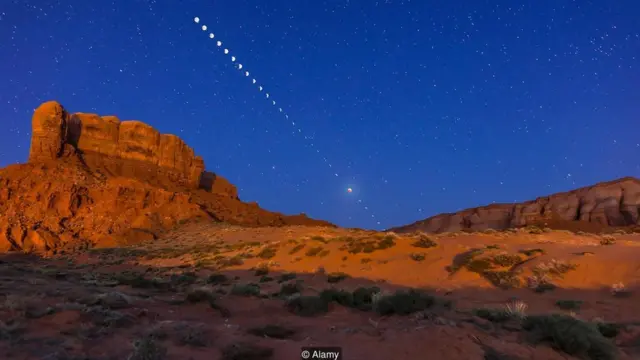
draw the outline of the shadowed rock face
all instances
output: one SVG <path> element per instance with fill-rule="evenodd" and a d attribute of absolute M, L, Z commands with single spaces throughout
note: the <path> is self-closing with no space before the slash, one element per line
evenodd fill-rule
<path fill-rule="evenodd" d="M 613 181 L 601 183 L 571 191 L 539 198 L 535 200 L 517 204 L 499 204 L 463 210 L 459 212 L 439 215 L 411 224 L 390 229 L 391 231 L 402 232 L 421 231 L 433 233 L 466 230 L 503 229 L 538 224 L 546 224 L 552 227 L 596 229 L 610 227 L 640 225 L 640 180 L 628 177 Z"/>
<path fill-rule="evenodd" d="M 301 225 L 334 226 L 329 223 L 311 219 L 302 215 L 289 216 L 265 210 L 254 204 L 243 203 L 239 200 L 236 187 L 220 176 L 204 171 L 204 161 L 177 136 L 162 134 L 147 124 L 137 121 L 120 121 L 117 117 L 80 113 L 69 115 L 58 102 L 46 102 L 36 109 L 32 121 L 33 133 L 28 164 L 13 165 L 0 170 L 0 252 L 12 250 L 46 252 L 81 248 L 94 245 L 105 246 L 156 238 L 157 234 L 188 220 L 198 219 L 247 226 L 268 226 Z"/>

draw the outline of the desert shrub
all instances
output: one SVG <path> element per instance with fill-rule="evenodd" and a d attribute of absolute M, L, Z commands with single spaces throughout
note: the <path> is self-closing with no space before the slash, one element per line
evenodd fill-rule
<path fill-rule="evenodd" d="M 545 252 L 543 249 L 537 248 L 533 248 L 535 249 L 526 249 L 518 251 L 528 257 L 534 256 L 534 255 L 538 254 L 542 255 L 546 253 Z"/>
<path fill-rule="evenodd" d="M 597 327 L 599 332 L 605 337 L 610 338 L 614 338 L 618 335 L 620 331 L 623 326 L 615 323 L 599 322 L 595 323 Z"/>
<path fill-rule="evenodd" d="M 321 242 L 326 244 L 327 243 L 329 242 L 322 236 L 312 236 L 311 239 L 312 240 Z"/>
<path fill-rule="evenodd" d="M 403 315 L 407 315 L 430 308 L 436 304 L 436 299 L 432 296 L 416 290 L 411 289 L 406 291 L 397 291 L 393 294 L 389 295 L 381 295 L 376 298 L 373 305 L 373 310 L 377 312 L 380 315 L 390 315 L 394 314 Z"/>
<path fill-rule="evenodd" d="M 273 247 L 270 246 L 263 249 L 257 254 L 257 257 L 264 259 L 270 259 L 274 257 L 277 253 L 277 248 Z"/>
<path fill-rule="evenodd" d="M 318 255 L 324 249 L 321 247 L 315 247 L 308 249 L 306 253 L 306 256 L 312 257 Z"/>
<path fill-rule="evenodd" d="M 242 342 L 229 345 L 222 349 L 222 360 L 267 360 L 273 357 L 274 350 L 271 348 L 263 346 L 250 343 Z"/>
<path fill-rule="evenodd" d="M 259 285 L 250 283 L 248 284 L 236 284 L 231 288 L 231 292 L 229 292 L 233 295 L 244 296 L 259 296 L 260 294 L 260 289 Z"/>
<path fill-rule="evenodd" d="M 473 249 L 457 255 L 454 259 L 453 264 L 446 269 L 451 273 L 456 273 L 460 268 L 465 267 L 476 257 L 484 253 L 484 249 Z"/>
<path fill-rule="evenodd" d="M 152 288 L 156 286 L 156 282 L 151 279 L 146 278 L 140 274 L 134 274 L 124 273 L 116 276 L 115 280 L 119 283 L 123 285 L 127 285 L 136 288 Z"/>
<path fill-rule="evenodd" d="M 264 337 L 278 339 L 288 339 L 292 337 L 296 332 L 295 330 L 278 325 L 273 325 L 269 325 L 261 326 L 248 329 L 248 333 L 252 335 L 260 337 Z"/>
<path fill-rule="evenodd" d="M 175 326 L 175 331 L 177 336 L 176 341 L 177 339 L 178 344 L 183 346 L 187 345 L 195 347 L 204 347 L 209 344 L 208 335 L 208 331 L 200 324 L 196 324 L 182 323 Z"/>
<path fill-rule="evenodd" d="M 520 360 L 520 358 L 503 353 L 491 347 L 485 345 L 483 346 L 484 354 L 484 360 Z"/>
<path fill-rule="evenodd" d="M 559 300 L 557 301 L 556 302 L 556 306 L 563 310 L 579 310 L 583 302 L 578 300 Z"/>
<path fill-rule="evenodd" d="M 282 284 L 280 289 L 279 294 L 283 296 L 289 296 L 298 293 L 300 293 L 303 289 L 302 285 L 298 282 L 295 282 L 291 283 L 284 283 Z"/>
<path fill-rule="evenodd" d="M 522 262 L 522 258 L 517 255 L 499 254 L 490 258 L 490 261 L 494 264 L 503 267 L 510 267 L 518 264 Z"/>
<path fill-rule="evenodd" d="M 344 290 L 340 290 L 332 288 L 323 290 L 320 294 L 320 297 L 329 303 L 331 302 L 335 302 L 341 305 L 348 307 L 354 307 L 354 298 L 353 293 Z"/>
<path fill-rule="evenodd" d="M 520 300 L 515 300 L 505 305 L 504 308 L 505 311 L 511 318 L 522 319 L 526 317 L 527 304 L 524 302 Z"/>
<path fill-rule="evenodd" d="M 191 303 L 196 303 L 200 302 L 207 301 L 213 296 L 211 292 L 207 289 L 199 288 L 197 289 L 193 289 L 187 293 L 186 300 L 187 301 Z"/>
<path fill-rule="evenodd" d="M 367 243 L 369 244 L 364 244 L 362 248 L 362 252 L 365 253 L 373 253 L 376 249 L 377 248 L 373 245 L 375 244 Z"/>
<path fill-rule="evenodd" d="M 296 278 L 298 276 L 294 273 L 282 273 L 278 281 L 280 283 L 292 280 Z"/>
<path fill-rule="evenodd" d="M 349 277 L 349 275 L 343 272 L 332 272 L 334 273 L 329 273 L 327 277 L 327 281 L 330 283 L 336 283 L 341 281 Z"/>
<path fill-rule="evenodd" d="M 603 245 L 613 245 L 616 243 L 616 239 L 614 236 L 610 235 L 603 235 L 600 239 L 600 244 Z"/>
<path fill-rule="evenodd" d="M 381 250 L 390 248 L 396 245 L 396 243 L 394 239 L 394 236 L 390 235 L 386 235 L 383 239 L 379 241 L 377 245 L 377 249 Z"/>
<path fill-rule="evenodd" d="M 269 273 L 269 269 L 268 265 L 264 264 L 263 264 L 256 266 L 254 275 L 257 276 L 263 276 L 268 274 Z"/>
<path fill-rule="evenodd" d="M 535 225 L 530 225 L 525 228 L 525 231 L 530 234 L 540 234 L 544 233 L 544 230 L 539 227 Z"/>
<path fill-rule="evenodd" d="M 526 318 L 523 322 L 523 328 L 530 333 L 530 341 L 534 343 L 539 343 L 544 342 L 549 343 L 555 348 L 573 356 L 589 359 L 598 360 L 612 360 L 617 358 L 617 350 L 614 344 L 604 337 L 598 329 L 597 325 L 585 322 L 570 316 L 565 315 L 553 314 L 554 315 L 531 316 Z"/>
<path fill-rule="evenodd" d="M 553 258 L 551 261 L 544 263 L 538 265 L 531 270 L 536 276 L 543 277 L 547 275 L 561 276 L 568 272 L 577 268 L 576 264 L 567 263 L 562 261 L 558 261 Z"/>
<path fill-rule="evenodd" d="M 500 249 L 500 245 L 496 244 L 490 244 L 492 245 L 488 245 L 484 248 L 486 249 L 491 250 L 493 249 L 494 250 Z"/>
<path fill-rule="evenodd" d="M 424 248 L 429 248 L 436 247 L 437 243 L 426 235 L 421 235 L 416 241 L 411 244 L 413 247 Z"/>
<path fill-rule="evenodd" d="M 517 274 L 511 271 L 484 271 L 482 274 L 483 277 L 489 281 L 495 286 L 505 289 L 517 287 L 522 286 L 521 281 L 518 277 Z"/>
<path fill-rule="evenodd" d="M 483 258 L 481 259 L 473 259 L 469 261 L 469 262 L 465 264 L 465 268 L 470 271 L 473 272 L 482 274 L 484 272 L 492 268 L 492 265 L 488 258 Z"/>
<path fill-rule="evenodd" d="M 198 278 L 194 272 L 185 272 L 181 274 L 175 274 L 171 275 L 170 279 L 171 283 L 178 285 L 188 285 L 192 284 L 196 282 Z M 154 281 L 156 280 L 151 280 Z"/>
<path fill-rule="evenodd" d="M 149 336 L 137 340 L 133 343 L 134 348 L 132 353 L 128 356 L 128 360 L 162 360 L 167 358 L 167 349 L 154 338 Z"/>
<path fill-rule="evenodd" d="M 208 277 L 207 282 L 207 283 L 216 285 L 219 284 L 228 283 L 229 281 L 228 277 L 226 275 L 222 274 L 212 274 Z"/>
<path fill-rule="evenodd" d="M 372 306 L 373 300 L 374 295 L 379 293 L 380 289 L 377 287 L 360 287 L 353 291 L 353 307 L 362 310 L 371 310 Z"/>
<path fill-rule="evenodd" d="M 477 309 L 474 309 L 472 312 L 474 315 L 492 322 L 496 322 L 496 323 L 508 321 L 512 318 L 510 314 L 504 309 L 494 308 L 481 308 Z"/>
<path fill-rule="evenodd" d="M 305 244 L 299 244 L 292 248 L 289 252 L 290 255 L 292 255 L 298 252 L 306 246 Z"/>
<path fill-rule="evenodd" d="M 262 276 L 259 281 L 260 283 L 264 283 L 273 281 L 274 279 L 272 277 L 266 276 Z"/>
<path fill-rule="evenodd" d="M 368 311 L 372 310 L 374 298 L 381 290 L 377 287 L 361 287 L 351 292 L 334 288 L 326 289 L 321 292 L 320 297 L 324 299 L 327 303 L 335 302 L 341 305 L 364 311 Z"/>
<path fill-rule="evenodd" d="M 362 258 L 361 260 L 361 264 L 366 264 L 371 262 L 373 260 L 370 258 Z"/>
<path fill-rule="evenodd" d="M 288 310 L 296 315 L 308 317 L 319 315 L 328 312 L 329 308 L 329 302 L 324 298 L 320 296 L 304 296 L 297 294 L 287 299 L 285 305 Z"/>
<path fill-rule="evenodd" d="M 319 257 L 323 257 L 327 256 L 330 252 L 330 250 L 325 250 L 327 249 L 323 250 L 316 255 Z"/>
<path fill-rule="evenodd" d="M 244 264 L 244 260 L 239 256 L 235 255 L 237 256 L 229 257 L 225 257 L 223 256 L 217 260 L 218 267 L 225 268 L 223 267 L 239 266 Z"/>
<path fill-rule="evenodd" d="M 549 291 L 555 290 L 556 288 L 556 286 L 554 284 L 546 282 L 542 282 L 535 286 L 533 289 L 536 293 L 543 293 Z"/>
<path fill-rule="evenodd" d="M 424 261 L 426 257 L 424 253 L 411 253 L 410 256 L 411 259 L 418 262 Z"/>

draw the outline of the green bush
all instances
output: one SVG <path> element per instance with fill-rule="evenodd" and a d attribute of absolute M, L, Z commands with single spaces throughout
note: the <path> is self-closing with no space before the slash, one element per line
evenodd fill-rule
<path fill-rule="evenodd" d="M 422 292 L 411 289 L 412 290 L 404 291 L 400 290 L 391 295 L 384 295 L 379 297 L 373 306 L 375 311 L 380 315 L 390 315 L 394 314 L 403 315 L 407 315 L 430 308 L 436 304 L 435 298 Z"/>
<path fill-rule="evenodd" d="M 324 298 L 320 296 L 307 296 L 295 295 L 286 300 L 286 306 L 289 311 L 297 315 L 302 316 L 309 317 L 319 315 L 328 312 L 329 308 L 329 302 Z"/>
<path fill-rule="evenodd" d="M 598 328 L 595 324 L 588 323 L 570 316 L 565 315 L 553 314 L 554 315 L 533 316 L 527 317 L 523 322 L 523 328 L 530 333 L 530 340 L 534 343 L 544 342 L 549 343 L 555 348 L 573 356 L 595 360 L 613 360 L 617 358 L 617 350 L 614 344 L 602 335 Z"/>

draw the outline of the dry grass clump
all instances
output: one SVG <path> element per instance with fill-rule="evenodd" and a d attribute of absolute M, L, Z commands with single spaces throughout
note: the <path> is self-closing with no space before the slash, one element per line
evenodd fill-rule
<path fill-rule="evenodd" d="M 600 244 L 603 245 L 614 245 L 616 242 L 616 238 L 612 235 L 602 235 L 600 238 Z"/>

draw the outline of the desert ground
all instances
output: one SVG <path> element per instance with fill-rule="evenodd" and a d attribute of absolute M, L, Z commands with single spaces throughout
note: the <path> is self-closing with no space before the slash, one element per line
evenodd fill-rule
<path fill-rule="evenodd" d="M 297 226 L 250 228 L 207 222 L 183 223 L 157 239 L 129 246 L 96 248 L 80 252 L 62 252 L 44 257 L 14 253 L 0 255 L 0 358 L 9 359 L 108 359 L 154 360 L 167 359 L 299 359 L 302 346 L 340 346 L 345 359 L 640 359 L 640 305 L 634 288 L 640 278 L 640 234 L 621 232 L 603 235 L 531 227 L 506 231 L 464 232 L 429 235 L 422 233 L 400 234 L 350 229 Z"/>

